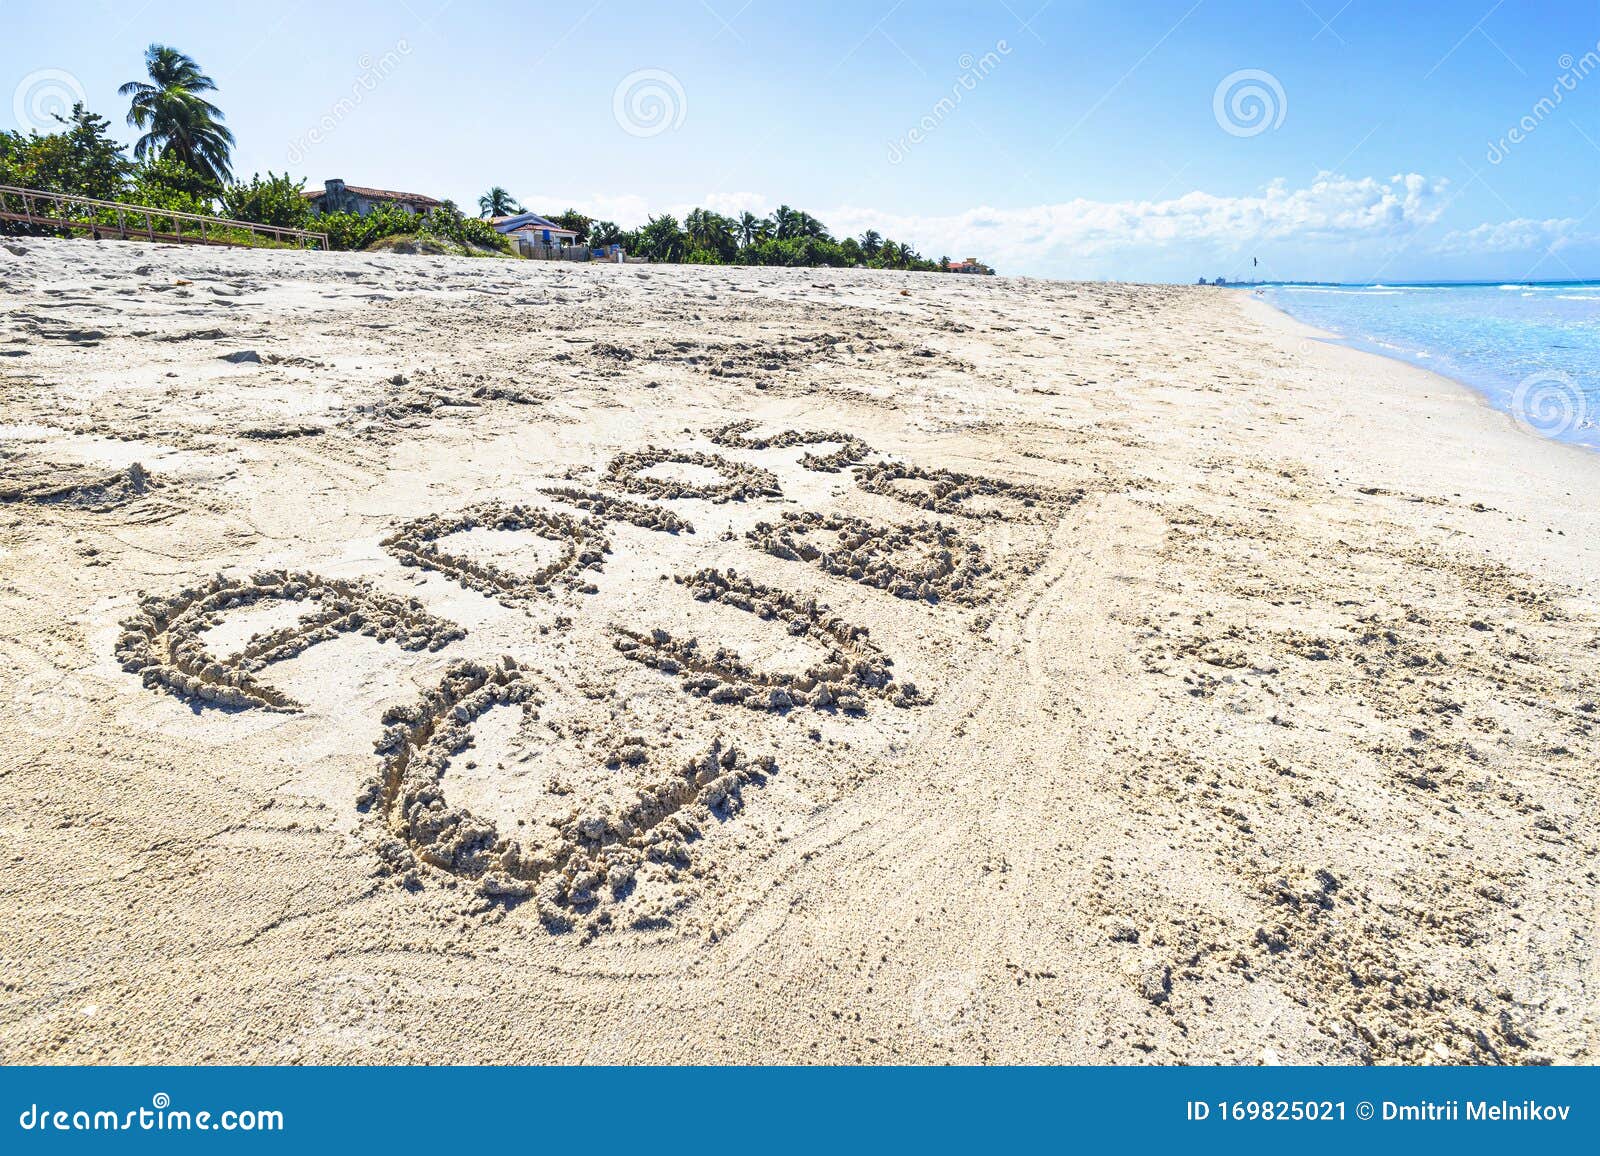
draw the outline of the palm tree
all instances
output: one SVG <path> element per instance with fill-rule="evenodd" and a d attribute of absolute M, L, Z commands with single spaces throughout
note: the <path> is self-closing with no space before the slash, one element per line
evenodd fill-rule
<path fill-rule="evenodd" d="M 773 212 L 774 233 L 777 240 L 784 240 L 796 236 L 798 232 L 798 220 L 799 214 L 789 206 L 785 204 L 780 206 Z"/>
<path fill-rule="evenodd" d="M 686 216 L 683 227 L 691 248 L 704 250 L 724 258 L 732 257 L 735 246 L 735 222 L 714 211 L 696 208 Z"/>
<path fill-rule="evenodd" d="M 680 229 L 676 218 L 669 214 L 658 217 L 649 217 L 645 226 L 635 232 L 635 246 L 640 254 L 653 260 L 672 263 L 681 261 L 687 254 L 687 239 Z"/>
<path fill-rule="evenodd" d="M 861 249 L 869 258 L 877 255 L 883 243 L 883 237 L 875 230 L 869 229 L 861 235 L 860 240 Z"/>
<path fill-rule="evenodd" d="M 216 91 L 216 86 L 192 58 L 166 45 L 150 44 L 144 58 L 150 82 L 134 81 L 121 86 L 118 94 L 132 98 L 126 123 L 144 132 L 134 146 L 134 158 L 142 160 L 149 156 L 177 160 L 198 174 L 219 185 L 231 181 L 230 151 L 235 138 L 223 124 L 224 114 L 200 94 Z"/>
<path fill-rule="evenodd" d="M 737 228 L 741 246 L 747 248 L 751 246 L 760 236 L 764 230 L 765 221 L 748 211 L 742 211 L 737 221 Z"/>
<path fill-rule="evenodd" d="M 521 206 L 507 190 L 500 186 L 494 186 L 478 199 L 481 217 L 497 217 L 510 215 L 521 210 Z"/>
<path fill-rule="evenodd" d="M 830 240 L 826 228 L 819 219 L 804 211 L 796 211 L 795 216 L 794 227 L 796 236 L 808 237 L 820 240 Z"/>
<path fill-rule="evenodd" d="M 589 242 L 593 219 L 573 208 L 568 208 L 562 213 L 549 215 L 548 219 L 562 228 L 571 230 L 576 234 L 575 241 L 579 246 Z"/>

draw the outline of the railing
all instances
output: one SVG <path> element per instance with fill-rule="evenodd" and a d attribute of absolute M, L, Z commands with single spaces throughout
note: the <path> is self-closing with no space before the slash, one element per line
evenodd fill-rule
<path fill-rule="evenodd" d="M 303 248 L 310 244 L 325 251 L 329 249 L 328 234 L 220 218 L 52 192 L 0 185 L 0 219 L 64 230 L 87 230 L 97 241 L 101 236 L 192 244 L 251 247 L 253 242 L 231 238 L 226 231 L 242 232 Z M 184 233 L 185 222 L 199 227 Z"/>

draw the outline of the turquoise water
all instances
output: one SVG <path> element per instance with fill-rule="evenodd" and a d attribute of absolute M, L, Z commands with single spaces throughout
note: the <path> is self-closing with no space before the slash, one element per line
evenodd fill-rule
<path fill-rule="evenodd" d="M 1451 377 L 1483 393 L 1491 403 L 1541 435 L 1600 449 L 1600 281 L 1522 284 L 1267 285 L 1255 290 L 1266 300 L 1295 318 L 1338 335 L 1350 344 L 1409 361 Z"/>

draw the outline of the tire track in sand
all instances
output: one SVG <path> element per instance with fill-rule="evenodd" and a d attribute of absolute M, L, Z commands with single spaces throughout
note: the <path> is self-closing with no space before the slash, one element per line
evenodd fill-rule
<path fill-rule="evenodd" d="M 713 988 L 728 972 L 755 968 L 793 982 L 795 997 L 824 1004 L 861 1001 L 857 990 L 830 1002 L 828 991 L 853 983 L 850 975 L 814 972 L 817 958 L 851 958 L 869 950 L 885 961 L 871 980 L 885 1021 L 873 1027 L 891 1042 L 895 1032 L 935 1030 L 957 1059 L 1012 1059 L 1061 1053 L 1058 1041 L 1002 1034 L 996 1020 L 1037 1032 L 1042 1026 L 1021 1005 L 1010 970 L 1037 964 L 1042 896 L 1053 910 L 1070 905 L 1090 884 L 1092 859 L 1077 852 L 1093 842 L 1115 802 L 1096 786 L 1108 747 L 1104 734 L 1128 716 L 1126 704 L 1110 715 L 1095 686 L 1120 680 L 1125 646 L 1114 613 L 1140 599 L 1134 583 L 1119 573 L 1126 551 L 1159 543 L 1165 534 L 1159 518 L 1123 498 L 1098 498 L 1056 526 L 1050 556 L 997 618 L 986 653 L 941 694 L 950 708 L 900 761 L 837 804 L 772 862 L 778 880 L 724 941 L 725 951 L 690 972 Z M 945 984 L 960 1021 L 927 1026 L 928 983 Z M 858 908 L 866 902 L 883 916 L 865 930 L 847 931 L 853 921 L 820 919 L 816 907 Z M 797 943 L 789 912 L 805 908 L 807 925 L 840 928 L 835 944 Z M 981 919 L 961 924 L 947 921 L 975 888 L 993 896 Z M 1043 824 L 1053 827 L 1051 838 L 1016 836 L 1016 827 Z M 1015 856 L 1015 846 L 1057 846 L 1052 857 Z M 981 714 L 995 722 L 978 733 L 970 724 Z M 932 838 L 941 829 L 964 832 L 953 838 Z"/>

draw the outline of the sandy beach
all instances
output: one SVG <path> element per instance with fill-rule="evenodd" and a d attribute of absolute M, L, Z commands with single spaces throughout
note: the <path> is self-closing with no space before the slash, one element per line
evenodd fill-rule
<path fill-rule="evenodd" d="M 1534 437 L 1450 380 L 1328 342 L 1240 291 L 848 270 L 595 265 L 10 239 L 0 251 L 0 839 L 0 1062 L 19 1063 L 1575 1063 L 1600 1055 L 1596 773 L 1600 763 L 1600 456 Z"/>

